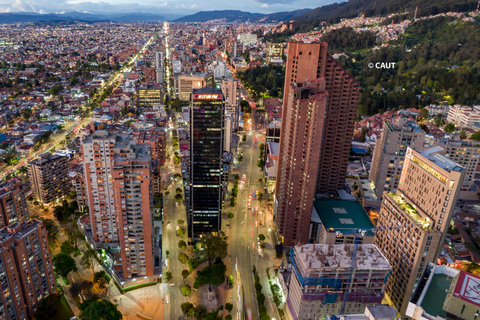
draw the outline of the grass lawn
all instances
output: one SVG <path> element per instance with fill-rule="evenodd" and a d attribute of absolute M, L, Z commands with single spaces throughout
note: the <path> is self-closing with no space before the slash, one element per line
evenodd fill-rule
<path fill-rule="evenodd" d="M 152 281 L 150 282 L 144 283 L 127 287 L 122 290 L 123 292 L 124 293 L 137 289 L 150 286 L 156 285 L 157 283 L 156 281 Z"/>
<path fill-rule="evenodd" d="M 225 281 L 225 277 L 226 267 L 223 262 L 220 264 L 213 264 L 204 268 L 203 270 L 197 272 L 197 276 L 193 285 L 194 288 L 197 289 L 201 286 L 205 284 L 211 284 L 217 286 L 221 284 Z"/>
<path fill-rule="evenodd" d="M 195 268 L 196 269 L 199 265 L 200 265 L 206 261 L 208 260 L 206 259 L 196 258 L 192 258 L 188 260 L 188 264 L 190 271 L 191 274 Z"/>
<path fill-rule="evenodd" d="M 52 316 L 51 320 L 67 320 L 74 316 L 74 314 L 68 304 L 64 295 L 62 295 L 60 299 L 61 303 L 56 312 Z"/>

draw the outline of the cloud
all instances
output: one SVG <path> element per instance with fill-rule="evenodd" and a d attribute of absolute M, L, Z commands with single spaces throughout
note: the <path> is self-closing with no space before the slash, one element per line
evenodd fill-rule
<path fill-rule="evenodd" d="M 261 5 L 261 8 L 269 8 L 269 5 L 265 3 Z"/>

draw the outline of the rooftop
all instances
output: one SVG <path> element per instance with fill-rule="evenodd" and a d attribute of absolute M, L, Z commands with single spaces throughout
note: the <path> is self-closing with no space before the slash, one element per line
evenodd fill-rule
<path fill-rule="evenodd" d="M 327 230 L 331 228 L 335 231 L 344 230 L 350 230 L 355 228 L 364 229 L 369 229 L 374 228 L 374 226 L 365 210 L 358 201 L 354 201 L 331 199 L 325 200 L 319 199 L 314 201 L 314 208 L 323 224 Z"/>
<path fill-rule="evenodd" d="M 457 282 L 453 292 L 453 296 L 469 303 L 475 304 L 476 306 L 480 307 L 480 290 L 479 292 L 480 284 L 480 277 L 466 272 L 462 270 L 459 274 Z"/>
<path fill-rule="evenodd" d="M 449 289 L 452 282 L 453 278 L 445 274 L 439 273 L 441 274 L 434 274 L 429 285 L 422 302 L 421 306 L 429 315 L 436 316 L 441 316 L 442 318 L 446 318 L 446 313 L 443 309 L 443 305 L 447 294 L 446 289 Z"/>
<path fill-rule="evenodd" d="M 353 251 L 353 244 L 339 244 L 335 245 L 317 244 L 308 244 L 301 246 L 295 246 L 294 250 L 296 258 L 296 265 L 303 265 L 303 270 L 312 269 L 322 270 L 327 269 L 336 269 L 340 268 L 349 270 L 351 267 L 351 259 Z M 390 264 L 376 246 L 372 244 L 360 244 L 358 248 L 355 268 L 358 269 L 370 270 L 374 269 L 381 270 L 386 270 L 391 268 Z"/>
<path fill-rule="evenodd" d="M 442 154 L 438 153 L 444 151 L 444 149 L 438 146 L 426 149 L 415 149 L 418 153 L 432 162 L 441 168 L 448 172 L 455 171 L 462 172 L 465 168 L 458 165 L 458 164 Z"/>

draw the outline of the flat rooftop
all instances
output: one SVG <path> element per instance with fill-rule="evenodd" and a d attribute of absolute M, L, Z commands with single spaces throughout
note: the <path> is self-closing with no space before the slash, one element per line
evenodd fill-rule
<path fill-rule="evenodd" d="M 480 307 L 480 277 L 466 272 L 462 270 L 459 274 L 457 282 L 453 294 L 453 296 L 460 299 Z"/>
<path fill-rule="evenodd" d="M 419 154 L 431 161 L 435 164 L 448 172 L 455 171 L 462 172 L 465 168 L 459 165 L 444 155 L 439 153 L 444 151 L 444 149 L 438 146 L 426 149 L 415 149 Z"/>
<path fill-rule="evenodd" d="M 327 230 L 332 228 L 332 231 L 341 231 L 350 230 L 355 228 L 366 229 L 374 228 L 373 224 L 365 210 L 359 202 L 355 201 L 331 199 L 324 200 L 319 199 L 314 201 L 314 207 L 321 221 Z"/>
<path fill-rule="evenodd" d="M 443 305 L 447 295 L 446 289 L 450 288 L 453 278 L 445 274 L 434 274 L 423 299 L 421 306 L 429 315 L 436 316 L 441 316 L 442 318 L 446 318 L 446 313 L 443 309 Z"/>
<path fill-rule="evenodd" d="M 354 244 L 339 244 L 335 245 L 319 244 L 307 244 L 302 246 L 295 246 L 294 251 L 296 256 L 295 261 L 297 265 L 302 265 L 302 269 L 311 271 L 329 269 L 328 271 L 339 268 L 350 270 Z M 391 268 L 390 264 L 376 246 L 372 244 L 360 244 L 358 248 L 355 269 L 372 270 L 387 270 Z"/>

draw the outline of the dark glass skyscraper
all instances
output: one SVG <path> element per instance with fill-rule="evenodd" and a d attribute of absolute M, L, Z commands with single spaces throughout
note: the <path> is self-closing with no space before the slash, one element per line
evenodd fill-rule
<path fill-rule="evenodd" d="M 222 190 L 222 167 L 224 120 L 224 97 L 221 90 L 211 88 L 195 89 L 191 95 L 190 126 L 190 157 L 191 161 L 190 170 L 190 184 L 191 192 L 189 209 L 187 214 L 189 238 L 199 239 L 202 234 L 219 231 L 221 226 Z"/>

